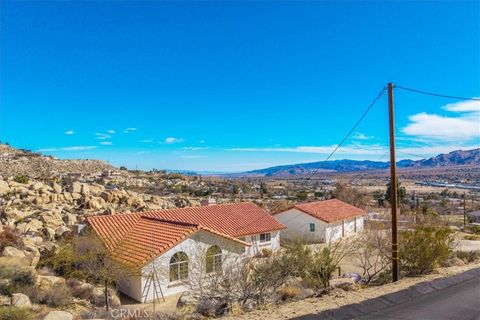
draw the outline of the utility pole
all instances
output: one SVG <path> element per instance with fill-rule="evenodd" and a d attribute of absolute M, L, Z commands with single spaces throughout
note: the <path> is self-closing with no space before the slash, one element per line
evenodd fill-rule
<path fill-rule="evenodd" d="M 394 282 L 398 281 L 398 259 L 397 218 L 398 213 L 397 210 L 397 191 L 396 168 L 395 143 L 395 132 L 394 111 L 393 84 L 388 82 L 388 98 L 389 120 L 389 127 L 390 149 L 390 169 L 391 179 L 390 184 L 391 196 L 390 194 L 391 202 L 391 216 L 392 224 L 391 228 L 392 236 L 392 281 Z"/>
<path fill-rule="evenodd" d="M 464 227 L 463 232 L 464 232 L 468 231 L 466 229 L 466 194 L 464 191 L 463 198 L 463 209 Z"/>

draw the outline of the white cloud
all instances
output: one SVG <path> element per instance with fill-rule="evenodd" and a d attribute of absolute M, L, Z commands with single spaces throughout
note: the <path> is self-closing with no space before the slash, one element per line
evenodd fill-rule
<path fill-rule="evenodd" d="M 401 130 L 404 134 L 417 137 L 431 139 L 452 141 L 459 140 L 469 140 L 480 136 L 480 124 L 479 126 L 480 117 L 473 115 L 465 115 L 461 117 L 447 117 L 434 114 L 428 114 L 424 112 L 409 117 L 410 123 Z"/>
<path fill-rule="evenodd" d="M 95 149 L 98 148 L 95 146 L 73 146 L 69 147 L 63 147 L 59 150 L 68 151 L 79 151 Z"/>
<path fill-rule="evenodd" d="M 111 134 L 115 134 L 115 131 L 113 130 L 107 130 L 107 133 Z"/>
<path fill-rule="evenodd" d="M 188 150 L 194 150 L 192 151 L 199 150 L 204 150 L 209 148 L 207 147 L 185 147 L 181 149 Z"/>
<path fill-rule="evenodd" d="M 443 107 L 444 110 L 446 110 L 454 112 L 480 112 L 480 101 L 464 101 L 456 103 L 448 104 Z"/>
<path fill-rule="evenodd" d="M 205 140 L 199 140 L 199 143 L 203 143 L 201 144 L 205 143 Z"/>
<path fill-rule="evenodd" d="M 102 140 L 106 140 L 111 138 L 111 135 L 110 134 L 100 133 L 95 133 L 95 136 L 97 136 L 97 139 Z"/>
<path fill-rule="evenodd" d="M 226 150 L 233 151 L 260 152 L 282 152 L 303 153 L 330 154 L 336 147 L 336 145 L 331 145 L 329 146 L 307 146 L 285 147 L 261 148 L 232 148 Z M 359 145 L 357 146 L 350 146 L 340 147 L 336 152 L 336 154 L 340 154 L 371 155 L 379 154 L 386 150 L 386 147 L 378 145 Z"/>
<path fill-rule="evenodd" d="M 130 128 L 125 128 L 123 132 L 126 133 L 131 133 L 129 132 L 137 131 L 137 128 L 133 127 L 128 127 Z"/>
<path fill-rule="evenodd" d="M 171 137 L 167 137 L 164 142 L 167 144 L 170 144 L 179 143 L 185 140 L 182 139 L 180 138 Z"/>
<path fill-rule="evenodd" d="M 67 135 L 73 135 L 75 132 L 73 130 L 69 130 L 64 133 Z"/>
<path fill-rule="evenodd" d="M 401 129 L 401 132 L 409 136 L 419 139 L 450 141 L 468 141 L 480 137 L 480 101 L 464 101 L 445 105 L 442 109 L 452 113 L 452 115 L 446 115 L 431 114 L 424 112 L 416 114 L 409 117 L 410 122 L 405 127 Z"/>
<path fill-rule="evenodd" d="M 55 151 L 58 149 L 54 148 L 44 148 L 36 150 L 36 152 L 48 152 Z"/>
<path fill-rule="evenodd" d="M 103 141 L 99 143 L 102 145 L 112 145 L 112 142 L 108 141 Z"/>
<path fill-rule="evenodd" d="M 358 140 L 369 140 L 374 138 L 374 137 L 366 135 L 362 133 L 358 132 L 356 132 L 352 138 Z"/>

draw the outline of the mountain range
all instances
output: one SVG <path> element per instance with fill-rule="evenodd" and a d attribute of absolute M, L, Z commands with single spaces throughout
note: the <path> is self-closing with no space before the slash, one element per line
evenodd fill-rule
<path fill-rule="evenodd" d="M 344 159 L 344 160 L 323 161 L 277 166 L 245 172 L 237 175 L 244 176 L 284 176 L 307 175 L 318 172 L 355 172 L 360 171 L 385 169 L 389 167 L 389 162 L 362 160 L 364 161 Z M 415 168 L 420 169 L 425 168 L 446 167 L 480 165 L 480 148 L 469 150 L 456 150 L 446 154 L 441 154 L 427 159 L 415 160 L 406 159 L 397 162 L 397 168 Z"/>

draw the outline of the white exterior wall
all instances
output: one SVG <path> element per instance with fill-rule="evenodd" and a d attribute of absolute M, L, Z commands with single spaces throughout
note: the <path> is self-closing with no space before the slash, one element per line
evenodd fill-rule
<path fill-rule="evenodd" d="M 119 290 L 138 301 L 142 302 L 142 289 L 146 286 L 147 278 L 155 263 L 155 268 L 160 280 L 160 285 L 164 296 L 166 296 L 182 292 L 188 289 L 189 285 L 188 281 L 183 281 L 171 283 L 169 279 L 169 268 L 170 260 L 175 253 L 180 252 L 185 252 L 189 259 L 189 278 L 197 279 L 194 273 L 199 271 L 203 267 L 205 253 L 211 246 L 216 245 L 220 247 L 222 251 L 223 266 L 235 262 L 244 252 L 244 246 L 241 244 L 205 231 L 198 231 L 145 266 L 141 269 L 142 277 L 132 277 L 129 279 L 123 279 L 119 285 Z M 153 284 L 150 288 L 146 301 L 154 300 Z"/>
<path fill-rule="evenodd" d="M 280 249 L 280 231 L 274 231 L 270 232 L 265 232 L 271 234 L 271 241 L 262 243 L 260 241 L 260 234 L 250 235 L 238 238 L 244 238 L 247 243 L 252 245 L 249 247 L 245 247 L 245 254 L 249 256 L 254 256 L 261 252 L 262 249 L 265 248 L 272 250 L 274 253 Z"/>
<path fill-rule="evenodd" d="M 301 211 L 293 208 L 284 212 L 276 214 L 274 217 L 287 226 L 287 229 L 282 231 L 282 237 L 293 240 L 298 239 L 308 242 L 324 242 L 335 241 L 347 236 L 352 235 L 363 230 L 363 216 L 330 223 L 325 222 Z M 310 223 L 315 223 L 315 232 L 310 232 Z"/>
<path fill-rule="evenodd" d="M 288 227 L 282 231 L 282 237 L 292 240 L 299 239 L 303 241 L 312 242 L 325 242 L 326 236 L 326 229 L 328 224 L 301 211 L 293 208 L 284 212 L 276 214 L 274 217 L 282 223 Z M 315 224 L 315 232 L 310 232 L 310 223 Z"/>

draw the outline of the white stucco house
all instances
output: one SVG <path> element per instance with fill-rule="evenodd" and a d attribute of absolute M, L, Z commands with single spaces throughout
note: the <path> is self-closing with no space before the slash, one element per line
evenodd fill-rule
<path fill-rule="evenodd" d="M 365 211 L 361 209 L 336 199 L 297 204 L 289 208 L 273 214 L 273 216 L 286 226 L 286 230 L 282 231 L 282 238 L 291 239 L 296 239 L 313 243 L 318 242 L 326 242 L 335 241 L 354 234 L 363 230 Z"/>
<path fill-rule="evenodd" d="M 137 271 L 121 280 L 118 285 L 120 291 L 138 301 L 147 302 L 162 296 L 172 295 L 189 289 L 191 282 L 199 272 L 208 273 L 221 271 L 227 264 L 237 263 L 241 258 L 255 255 L 265 248 L 275 251 L 280 249 L 280 231 L 286 227 L 264 210 L 252 203 L 234 203 L 228 204 L 172 209 L 137 213 L 95 216 L 87 218 L 88 224 L 104 243 L 114 258 Z"/>

